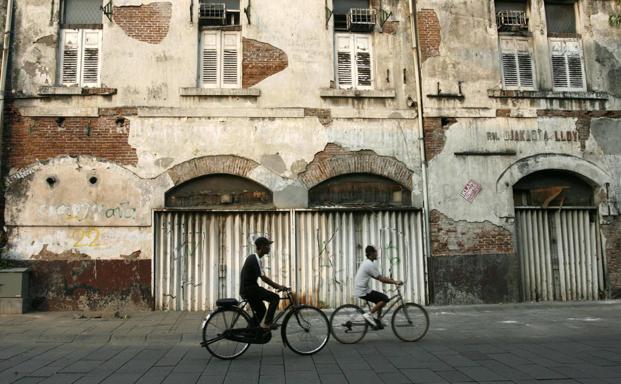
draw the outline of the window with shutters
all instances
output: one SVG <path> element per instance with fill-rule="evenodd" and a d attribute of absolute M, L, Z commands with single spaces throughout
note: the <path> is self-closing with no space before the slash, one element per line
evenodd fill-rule
<path fill-rule="evenodd" d="M 545 4 L 546 24 L 552 71 L 553 87 L 554 91 L 586 91 L 586 83 L 584 63 L 583 50 L 580 36 L 578 34 L 577 11 L 577 5 L 575 1 L 571 0 L 546 0 Z"/>
<path fill-rule="evenodd" d="M 364 34 L 338 33 L 335 36 L 335 60 L 336 82 L 339 89 L 373 89 L 373 73 L 371 41 L 371 36 Z"/>
<path fill-rule="evenodd" d="M 200 81 L 202 86 L 208 88 L 241 88 L 241 37 L 239 32 L 231 31 L 206 30 L 202 32 L 201 61 Z"/>
<path fill-rule="evenodd" d="M 60 52 L 59 57 L 59 83 L 65 86 L 100 87 L 102 32 L 102 0 L 64 0 L 61 4 Z"/>
<path fill-rule="evenodd" d="M 101 30 L 74 29 L 62 29 L 61 35 L 60 76 L 60 84 L 67 86 L 98 87 L 100 83 L 101 53 L 101 47 L 102 37 Z"/>
<path fill-rule="evenodd" d="M 583 53 L 581 41 L 577 39 L 554 39 L 549 39 L 553 79 L 553 87 L 555 91 L 586 91 Z"/>
<path fill-rule="evenodd" d="M 535 90 L 535 74 L 533 62 L 533 53 L 531 39 L 511 36 L 500 36 L 500 47 L 503 89 L 524 90 Z"/>

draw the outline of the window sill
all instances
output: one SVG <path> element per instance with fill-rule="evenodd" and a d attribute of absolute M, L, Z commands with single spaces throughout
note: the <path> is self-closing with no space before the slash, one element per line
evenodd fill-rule
<path fill-rule="evenodd" d="M 102 87 L 90 87 L 68 86 L 40 86 L 38 92 L 38 94 L 42 96 L 109 96 L 114 95 L 118 92 L 116 88 Z"/>
<path fill-rule="evenodd" d="M 259 97 L 261 93 L 260 89 L 254 88 L 206 88 L 188 87 L 180 88 L 180 96 L 201 97 Z"/>
<path fill-rule="evenodd" d="M 607 92 L 597 92 L 589 91 L 585 92 L 571 91 L 560 92 L 550 91 L 535 91 L 488 89 L 488 96 L 492 98 L 501 98 L 536 99 L 574 99 L 597 100 L 608 100 L 609 96 Z"/>
<path fill-rule="evenodd" d="M 320 90 L 320 96 L 324 98 L 396 98 L 396 92 L 394 89 L 382 90 L 363 90 L 343 89 L 339 89 L 325 88 Z"/>
<path fill-rule="evenodd" d="M 207 31 L 211 30 L 218 31 L 242 31 L 242 26 L 238 24 L 239 25 L 201 25 L 200 28 L 201 31 Z"/>

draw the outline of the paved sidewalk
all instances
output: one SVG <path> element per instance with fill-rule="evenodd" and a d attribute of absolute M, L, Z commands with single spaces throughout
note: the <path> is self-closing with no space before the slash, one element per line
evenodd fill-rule
<path fill-rule="evenodd" d="M 277 331 L 271 343 L 263 346 L 252 346 L 248 352 L 233 362 L 221 361 L 211 357 L 206 350 L 199 347 L 201 313 L 173 312 L 130 312 L 127 318 L 80 318 L 79 314 L 52 312 L 0 317 L 0 383 L 115 383 L 244 383 L 357 383 L 501 383 L 590 384 L 621 383 L 621 302 L 600 302 L 596 303 L 564 303 L 451 307 L 430 307 L 431 328 L 424 340 L 414 344 L 399 342 L 388 329 L 369 333 L 361 343 L 352 346 L 342 345 L 332 339 L 324 350 L 311 357 L 300 357 L 285 349 Z"/>

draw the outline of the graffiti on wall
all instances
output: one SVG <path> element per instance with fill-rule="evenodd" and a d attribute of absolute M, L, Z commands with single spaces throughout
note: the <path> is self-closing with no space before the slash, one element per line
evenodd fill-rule
<path fill-rule="evenodd" d="M 80 222 L 88 220 L 111 220 L 115 219 L 134 220 L 137 218 L 137 208 L 132 206 L 126 201 L 114 206 L 107 206 L 103 204 L 86 202 L 82 203 L 65 203 L 54 205 L 44 204 L 40 206 L 38 211 L 41 216 L 56 218 L 60 218 L 68 222 Z"/>

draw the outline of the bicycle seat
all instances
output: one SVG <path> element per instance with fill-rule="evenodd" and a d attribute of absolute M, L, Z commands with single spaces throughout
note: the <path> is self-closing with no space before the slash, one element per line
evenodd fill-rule
<path fill-rule="evenodd" d="M 219 307 L 230 307 L 237 306 L 239 305 L 239 301 L 237 299 L 233 298 L 224 298 L 222 299 L 218 299 L 216 302 L 216 306 Z"/>

